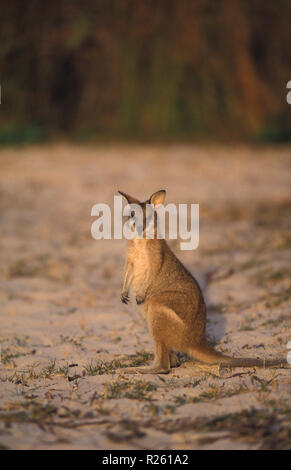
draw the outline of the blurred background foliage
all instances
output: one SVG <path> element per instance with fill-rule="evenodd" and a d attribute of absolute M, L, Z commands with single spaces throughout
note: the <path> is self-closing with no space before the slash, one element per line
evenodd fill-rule
<path fill-rule="evenodd" d="M 286 84 L 291 78 L 291 59 L 290 36 L 291 0 L 134 0 L 47 0 L 0 0 L 0 78 L 2 89 L 2 103 L 0 107 L 0 144 L 36 141 L 61 136 L 82 140 L 101 139 L 183 140 L 234 139 L 253 141 L 291 141 L 291 107 L 286 104 Z"/>

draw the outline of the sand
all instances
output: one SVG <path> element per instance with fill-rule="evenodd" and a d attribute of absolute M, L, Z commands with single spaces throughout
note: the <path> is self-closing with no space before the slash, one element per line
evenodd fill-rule
<path fill-rule="evenodd" d="M 91 207 L 100 202 L 112 205 L 118 188 L 142 199 L 159 189 L 167 189 L 167 202 L 200 204 L 200 242 L 197 251 L 181 251 L 179 241 L 171 241 L 170 246 L 201 283 L 208 309 L 208 337 L 216 348 L 230 355 L 267 358 L 286 357 L 286 347 L 290 334 L 290 220 L 290 175 L 291 147 L 262 148 L 182 145 L 170 146 L 79 146 L 57 144 L 49 146 L 0 149 L 0 339 L 1 353 L 0 376 L 0 449 L 275 449 L 290 448 L 290 367 L 265 370 L 252 368 L 225 370 L 205 366 L 180 356 L 181 365 L 166 375 L 125 375 L 121 369 L 126 365 L 150 363 L 152 356 L 151 340 L 144 324 L 136 313 L 133 298 L 127 307 L 120 302 L 120 297 L 126 240 L 94 240 L 91 236 Z"/>

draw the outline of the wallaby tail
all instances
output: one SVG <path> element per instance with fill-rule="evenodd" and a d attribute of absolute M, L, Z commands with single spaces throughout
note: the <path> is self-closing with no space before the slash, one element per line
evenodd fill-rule
<path fill-rule="evenodd" d="M 215 365 L 235 367 L 270 367 L 274 366 L 281 367 L 287 364 L 287 359 L 284 358 L 280 359 L 270 359 L 270 360 L 251 358 L 235 358 L 227 356 L 215 350 L 206 342 L 198 346 L 191 348 L 188 352 L 191 358 L 197 359 L 207 364 L 211 364 Z"/>

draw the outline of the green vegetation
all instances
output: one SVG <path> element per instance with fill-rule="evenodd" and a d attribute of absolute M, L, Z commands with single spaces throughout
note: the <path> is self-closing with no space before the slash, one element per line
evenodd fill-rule
<path fill-rule="evenodd" d="M 114 360 L 110 361 L 97 361 L 99 362 L 95 363 L 92 361 L 88 363 L 88 364 L 84 366 L 85 374 L 90 376 L 101 375 L 111 373 L 117 369 L 125 366 L 118 360 Z"/>
<path fill-rule="evenodd" d="M 245 0 L 235 2 L 206 0 L 197 3 L 184 0 L 177 2 L 136 2 L 132 0 L 97 2 L 89 0 L 85 3 L 60 0 L 57 5 L 53 2 L 40 3 L 20 11 L 16 2 L 7 2 L 1 7 L 0 60 L 2 95 L 0 122 L 0 145 L 38 142 L 55 135 L 67 136 L 84 141 L 92 139 L 185 139 L 246 139 L 258 142 L 285 142 L 291 140 L 291 113 L 285 99 L 290 57 L 289 37 L 291 5 L 288 0 L 272 2 Z"/>
<path fill-rule="evenodd" d="M 145 351 L 141 351 L 131 355 L 128 355 L 121 359 L 115 359 L 111 361 L 99 361 L 97 362 L 91 361 L 84 366 L 85 374 L 88 375 L 101 375 L 107 373 L 111 373 L 120 368 L 129 367 L 127 366 L 133 367 L 137 367 L 146 364 L 151 360 L 153 360 L 153 353 Z"/>
<path fill-rule="evenodd" d="M 116 381 L 105 385 L 105 398 L 109 399 L 118 398 L 126 398 L 138 400 L 147 400 L 151 399 L 151 393 L 157 389 L 157 386 L 151 383 L 144 380 L 139 380 L 135 381 L 130 381 L 126 382 L 120 381 Z"/>

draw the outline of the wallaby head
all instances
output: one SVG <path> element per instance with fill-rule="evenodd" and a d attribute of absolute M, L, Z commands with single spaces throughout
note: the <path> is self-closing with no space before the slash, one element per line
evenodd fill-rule
<path fill-rule="evenodd" d="M 137 232 L 139 236 L 145 237 L 146 233 L 153 232 L 154 236 L 156 235 L 157 227 L 157 213 L 155 209 L 159 205 L 164 203 L 166 192 L 165 190 L 159 190 L 152 194 L 146 201 L 142 202 L 135 198 L 121 191 L 118 191 L 125 199 L 128 204 L 132 207 L 132 211 L 130 217 L 135 219 L 133 221 L 133 227 Z M 135 218 L 135 207 L 137 204 L 142 210 L 142 218 Z"/>

